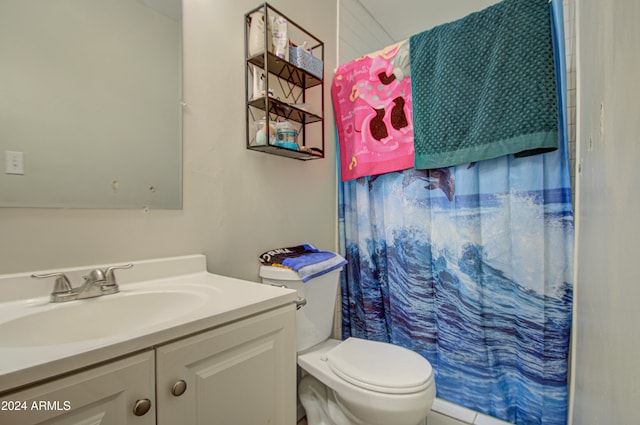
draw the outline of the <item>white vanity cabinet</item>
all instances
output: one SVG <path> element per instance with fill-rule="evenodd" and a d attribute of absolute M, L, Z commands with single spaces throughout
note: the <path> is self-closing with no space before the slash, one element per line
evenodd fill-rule
<path fill-rule="evenodd" d="M 142 353 L 118 360 L 20 391 L 13 392 L 0 398 L 0 425 L 30 425 L 34 424 L 61 425 L 155 425 L 155 384 L 154 350 L 148 350 Z M 136 416 L 133 409 L 138 401 L 138 412 L 142 416 Z M 148 411 L 144 412 L 146 402 L 150 402 Z"/>
<path fill-rule="evenodd" d="M 157 376 L 157 425 L 191 424 L 226 425 L 232 424 L 272 425 L 295 425 L 295 374 L 295 309 L 291 306 L 287 306 L 156 348 Z"/>
<path fill-rule="evenodd" d="M 5 425 L 127 425 L 252 424 L 295 425 L 296 380 L 295 335 L 295 307 L 290 304 L 285 306 L 165 344 L 161 344 L 142 353 L 111 362 L 30 388 L 10 393 L 0 398 L 0 424 Z"/>

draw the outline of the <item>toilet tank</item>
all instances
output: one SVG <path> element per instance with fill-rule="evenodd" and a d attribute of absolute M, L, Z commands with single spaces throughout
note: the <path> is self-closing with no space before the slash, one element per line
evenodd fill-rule
<path fill-rule="evenodd" d="M 332 271 L 304 282 L 300 278 L 297 272 L 280 267 L 266 266 L 260 266 L 260 276 L 263 283 L 286 287 L 297 290 L 298 296 L 306 298 L 307 304 L 296 312 L 296 340 L 297 352 L 303 351 L 320 343 L 329 338 L 331 334 L 341 268 Z"/>

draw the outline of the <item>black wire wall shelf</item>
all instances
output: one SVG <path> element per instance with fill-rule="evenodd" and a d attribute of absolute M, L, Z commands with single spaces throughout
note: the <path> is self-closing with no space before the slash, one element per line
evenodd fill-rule
<path fill-rule="evenodd" d="M 317 76 L 323 74 L 324 54 L 324 44 L 287 17 L 266 3 L 245 14 L 245 49 L 246 149 L 305 161 L 324 158 L 324 79 Z M 287 42 L 295 49 L 305 45 L 304 52 L 296 52 L 312 59 L 316 66 L 320 62 L 320 72 L 316 69 L 307 69 L 306 63 L 298 57 L 290 61 L 273 53 L 270 49 L 271 30 L 261 31 L 264 41 L 258 54 L 250 54 L 249 41 L 252 17 L 262 16 L 266 23 L 272 22 L 272 18 L 286 20 L 288 38 Z M 280 144 L 274 128 L 284 122 L 294 128 L 296 135 L 296 143 Z M 262 74 L 259 79 L 262 86 L 258 93 L 256 87 L 256 73 Z M 261 131 L 262 140 L 256 136 Z M 311 46 L 307 51 L 306 46 Z"/>

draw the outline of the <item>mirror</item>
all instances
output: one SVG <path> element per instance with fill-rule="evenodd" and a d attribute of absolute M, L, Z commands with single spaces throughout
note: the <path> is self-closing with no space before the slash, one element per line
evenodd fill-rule
<path fill-rule="evenodd" d="M 181 0 L 1 0 L 0 5 L 0 159 L 0 207 L 121 208 L 180 209 L 182 205 L 182 62 L 182 9 Z"/>

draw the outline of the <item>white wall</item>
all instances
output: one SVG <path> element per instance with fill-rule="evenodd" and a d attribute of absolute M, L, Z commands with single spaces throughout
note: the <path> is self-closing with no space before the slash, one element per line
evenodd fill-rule
<path fill-rule="evenodd" d="M 578 156 L 582 169 L 578 176 L 578 255 L 576 317 L 574 424 L 635 424 L 639 422 L 637 410 L 640 399 L 640 367 L 637 360 L 640 347 L 640 332 L 638 308 L 640 297 L 640 282 L 637 264 L 640 251 L 640 207 L 638 162 L 640 158 L 640 79 L 640 29 L 637 20 L 640 15 L 640 4 L 635 0 L 583 0 L 578 2 L 577 14 L 578 42 Z"/>
<path fill-rule="evenodd" d="M 272 248 L 310 241 L 323 249 L 336 249 L 336 173 L 333 119 L 329 99 L 330 84 L 325 84 L 325 159 L 306 162 L 245 150 L 244 71 L 243 51 L 244 13 L 260 4 L 258 0 L 184 0 L 184 98 L 188 104 L 184 114 L 184 209 L 179 211 L 31 209 L 8 208 L 0 210 L 0 273 L 38 270 L 194 253 L 206 253 L 210 272 L 257 280 L 258 254 Z M 336 1 L 298 0 L 271 0 L 270 4 L 325 42 L 325 69 L 329 72 L 335 68 L 337 20 Z"/>
<path fill-rule="evenodd" d="M 357 0 L 339 0 L 339 49 L 339 64 L 343 64 L 366 54 L 377 51 L 396 42 L 392 38 Z"/>

